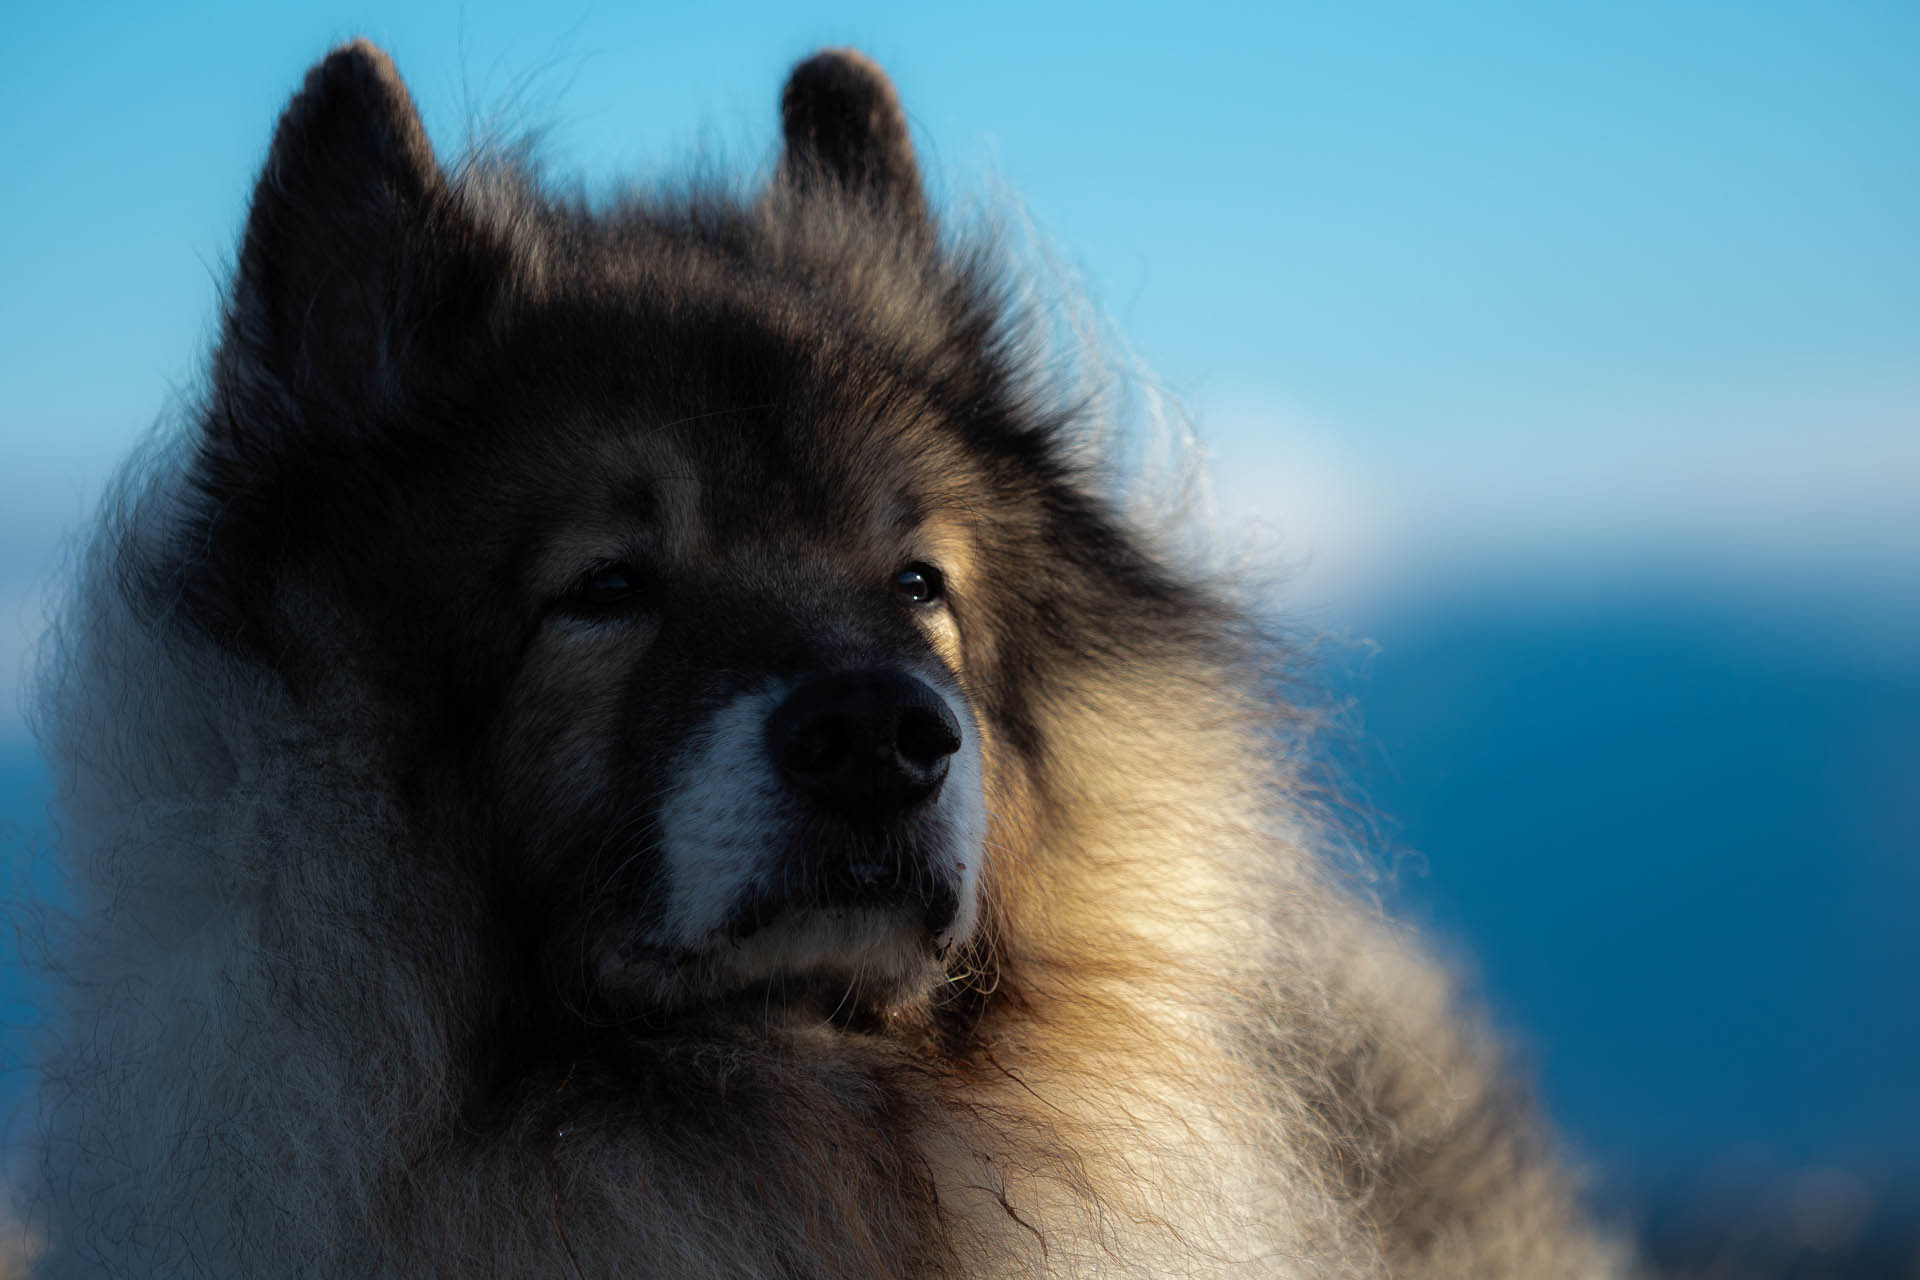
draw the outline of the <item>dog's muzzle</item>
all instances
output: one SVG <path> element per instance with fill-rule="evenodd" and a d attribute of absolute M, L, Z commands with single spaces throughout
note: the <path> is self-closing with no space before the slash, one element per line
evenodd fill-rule
<path fill-rule="evenodd" d="M 979 732 L 963 699 L 900 666 L 814 673 L 741 693 L 716 710 L 694 740 L 660 810 L 659 837 L 666 890 L 655 920 L 636 941 L 648 948 L 683 951 L 705 968 L 681 966 L 708 985 L 734 987 L 775 975 L 857 976 L 870 989 L 919 987 L 937 959 L 970 934 L 979 916 L 978 890 L 987 828 Z"/>

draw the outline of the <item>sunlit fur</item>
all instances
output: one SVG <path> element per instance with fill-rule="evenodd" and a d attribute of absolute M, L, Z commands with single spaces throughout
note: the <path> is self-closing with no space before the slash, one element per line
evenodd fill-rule
<path fill-rule="evenodd" d="M 1110 423 L 1054 376 L 1072 358 L 991 240 L 937 225 L 925 209 L 892 89 L 857 55 L 826 54 L 799 69 L 784 101 L 786 147 L 770 186 L 636 195 L 595 213 L 498 160 L 440 171 L 385 56 L 359 44 L 332 54 L 288 112 L 253 207 L 210 383 L 189 424 L 126 468 L 47 645 L 38 723 L 56 775 L 74 917 L 52 946 L 62 1007 L 47 1040 L 40 1181 L 23 1202 L 52 1276 L 1056 1277 L 1580 1277 L 1616 1274 L 1614 1257 L 1586 1231 L 1549 1144 L 1438 970 L 1329 875 L 1300 799 L 1311 722 L 1282 701 L 1288 650 L 1111 501 Z M 607 978 L 601 933 L 661 920 L 657 807 L 726 701 L 795 672 L 882 655 L 950 679 L 974 717 L 986 820 L 972 930 L 922 977 L 807 991 L 813 960 L 788 960 L 797 990 L 696 980 L 672 996 Z M 618 486 L 632 474 L 651 486 L 639 527 L 665 581 L 661 605 L 612 631 L 548 625 L 537 608 L 619 531 Z M 908 554 L 950 566 L 950 622 L 905 621 L 868 588 Z"/>

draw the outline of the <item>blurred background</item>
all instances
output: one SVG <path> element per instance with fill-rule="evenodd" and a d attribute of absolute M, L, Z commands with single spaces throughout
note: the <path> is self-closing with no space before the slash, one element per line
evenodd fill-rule
<path fill-rule="evenodd" d="M 360 4 L 17 7 L 0 65 L 0 721 L 0 839 L 17 870 L 45 843 L 46 784 L 20 715 L 22 678 L 60 552 L 115 461 L 198 374 L 248 192 L 276 115 L 309 63 L 340 38 L 366 33 L 393 53 L 445 155 L 478 123 L 537 133 L 552 170 L 602 188 L 615 177 L 772 161 L 777 87 L 791 62 L 825 43 L 861 46 L 897 79 L 934 192 L 945 204 L 1009 189 L 1140 357 L 1197 421 L 1229 538 L 1284 566 L 1278 608 L 1316 647 L 1346 729 L 1332 749 L 1370 838 L 1381 897 L 1434 932 L 1507 1028 L 1567 1139 L 1592 1169 L 1595 1202 L 1674 1277 L 1920 1277 L 1920 8 L 1911 3 L 1188 5 L 794 5 Z M 17 1099 L 30 992 L 11 960 L 0 975 L 2 1091 Z"/>

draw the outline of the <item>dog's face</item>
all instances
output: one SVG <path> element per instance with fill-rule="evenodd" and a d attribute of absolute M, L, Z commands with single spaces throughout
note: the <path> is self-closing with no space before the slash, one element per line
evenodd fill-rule
<path fill-rule="evenodd" d="M 463 540 L 489 562 L 477 580 L 516 621 L 517 655 L 494 662 L 476 767 L 515 862 L 559 978 L 620 1006 L 672 1008 L 743 993 L 762 1003 L 885 1003 L 923 992 L 974 926 L 986 827 L 982 728 L 967 693 L 969 628 L 985 626 L 964 473 L 939 456 L 940 424 L 905 421 L 823 386 L 796 398 L 790 374 L 778 409 L 756 399 L 755 377 L 708 364 L 743 402 L 697 413 L 635 393 L 578 410 L 581 421 L 504 431 L 521 442 L 496 460 L 491 523 Z M 668 339 L 684 368 L 703 360 L 702 338 Z M 454 489 L 468 495 L 487 478 L 476 473 Z M 471 524 L 470 512 L 454 511 L 442 523 Z"/>
<path fill-rule="evenodd" d="M 938 254 L 892 89 L 856 55 L 824 54 L 797 69 L 782 101 L 787 145 L 775 181 L 755 204 L 686 202 L 598 215 L 543 199 L 510 174 L 455 183 L 438 169 L 400 82 L 378 51 L 351 45 L 317 67 L 283 119 L 250 213 L 198 468 L 209 503 L 191 583 L 213 625 L 270 658 L 314 699 L 365 692 L 395 750 L 396 787 L 424 822 L 457 833 L 529 963 L 562 999 L 623 1017 L 745 1007 L 883 1010 L 927 995 L 981 919 L 990 804 L 1033 743 L 1019 690 L 1040 678 L 1037 645 L 1071 646 L 1056 598 L 1091 616 L 1128 554 L 1065 480 L 1002 353 L 992 290 Z"/>

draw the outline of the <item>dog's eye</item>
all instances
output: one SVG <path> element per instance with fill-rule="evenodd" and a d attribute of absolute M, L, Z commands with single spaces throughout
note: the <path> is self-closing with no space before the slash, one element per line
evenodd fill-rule
<path fill-rule="evenodd" d="M 638 569 L 628 563 L 612 563 L 598 567 L 581 579 L 556 605 L 557 611 L 578 617 L 601 618 L 618 616 L 634 612 L 651 604 L 656 593 L 650 580 Z"/>
<path fill-rule="evenodd" d="M 895 592 L 915 604 L 924 605 L 940 600 L 945 594 L 944 576 L 938 568 L 923 562 L 913 562 L 903 568 L 893 576 L 892 585 Z"/>

